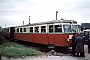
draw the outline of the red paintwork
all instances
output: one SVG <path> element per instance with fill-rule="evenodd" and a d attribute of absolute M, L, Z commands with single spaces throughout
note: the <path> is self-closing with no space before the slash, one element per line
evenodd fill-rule
<path fill-rule="evenodd" d="M 46 34 L 35 34 L 23 33 L 15 33 L 14 35 L 14 39 L 26 41 L 31 42 L 39 43 L 44 44 L 48 44 L 48 35 Z"/>
<path fill-rule="evenodd" d="M 56 46 L 63 46 L 61 47 L 69 46 L 71 42 L 70 40 L 68 43 L 67 38 L 69 38 L 69 34 L 49 34 L 49 44 L 54 44 Z"/>
<path fill-rule="evenodd" d="M 23 33 L 14 33 L 14 39 L 25 41 L 38 43 L 42 44 L 46 44 L 46 45 L 50 44 L 54 44 L 56 46 L 66 47 L 70 45 L 71 41 L 69 41 L 68 43 L 67 38 L 69 38 L 69 34 L 37 34 Z"/>

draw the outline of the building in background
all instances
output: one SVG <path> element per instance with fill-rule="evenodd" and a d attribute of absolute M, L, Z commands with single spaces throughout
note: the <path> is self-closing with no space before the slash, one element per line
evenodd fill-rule
<path fill-rule="evenodd" d="M 82 31 L 88 29 L 90 29 L 90 23 L 81 23 L 81 29 Z"/>

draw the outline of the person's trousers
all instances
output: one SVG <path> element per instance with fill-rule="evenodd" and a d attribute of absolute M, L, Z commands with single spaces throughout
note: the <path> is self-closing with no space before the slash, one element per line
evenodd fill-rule
<path fill-rule="evenodd" d="M 84 52 L 77 52 L 77 57 L 85 57 L 84 54 Z M 80 55 L 79 56 L 79 54 L 80 54 Z"/>
<path fill-rule="evenodd" d="M 75 55 L 75 51 L 76 45 L 72 45 L 72 55 L 76 56 Z"/>
<path fill-rule="evenodd" d="M 81 52 L 80 55 L 80 57 L 85 57 L 84 52 Z"/>

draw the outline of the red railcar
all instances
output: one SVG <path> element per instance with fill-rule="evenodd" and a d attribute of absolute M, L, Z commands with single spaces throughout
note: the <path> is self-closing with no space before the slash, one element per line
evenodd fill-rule
<path fill-rule="evenodd" d="M 39 23 L 29 24 L 21 26 L 17 26 L 13 29 L 15 29 L 14 35 L 14 39 L 24 41 L 32 42 L 42 44 L 48 45 L 49 48 L 57 46 L 63 47 L 67 47 L 70 46 L 71 42 L 72 33 L 78 33 L 79 31 L 78 26 L 76 21 L 72 20 L 52 20 L 54 21 L 43 22 Z"/>

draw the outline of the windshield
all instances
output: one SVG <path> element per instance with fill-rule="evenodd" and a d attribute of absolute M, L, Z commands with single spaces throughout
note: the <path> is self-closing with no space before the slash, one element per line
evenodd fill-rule
<path fill-rule="evenodd" d="M 68 33 L 72 32 L 71 29 L 71 25 L 63 25 L 64 31 L 66 33 Z"/>
<path fill-rule="evenodd" d="M 77 25 L 63 25 L 64 31 L 64 33 L 77 33 L 78 32 Z"/>
<path fill-rule="evenodd" d="M 72 32 L 76 32 L 74 33 L 78 32 L 77 25 L 72 25 Z"/>

